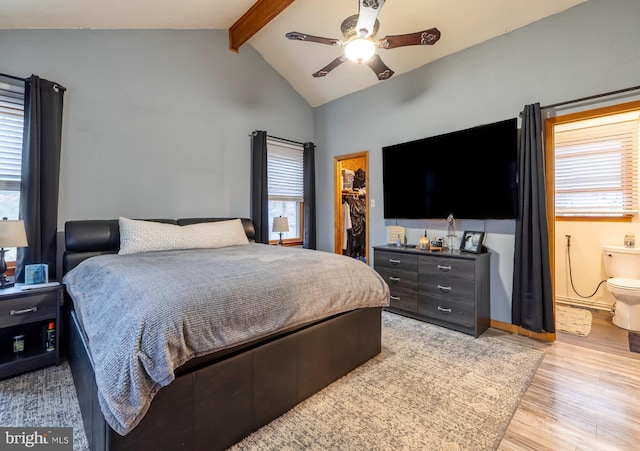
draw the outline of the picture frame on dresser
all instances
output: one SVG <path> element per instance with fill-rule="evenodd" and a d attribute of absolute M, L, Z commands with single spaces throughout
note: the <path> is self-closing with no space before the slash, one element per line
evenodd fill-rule
<path fill-rule="evenodd" d="M 484 243 L 485 232 L 481 231 L 464 231 L 462 239 L 460 245 L 460 252 L 479 253 L 484 253 L 483 241 Z"/>

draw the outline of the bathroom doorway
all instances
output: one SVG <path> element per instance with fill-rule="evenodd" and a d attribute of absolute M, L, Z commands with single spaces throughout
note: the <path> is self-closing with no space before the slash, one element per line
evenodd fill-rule
<path fill-rule="evenodd" d="M 602 282 L 607 280 L 602 253 L 602 245 L 623 245 L 624 236 L 630 234 L 640 237 L 640 220 L 638 216 L 638 137 L 640 130 L 640 102 L 636 101 L 545 119 L 547 196 L 552 280 L 556 310 L 561 305 L 586 309 L 592 313 L 592 327 L 588 337 L 576 336 L 557 331 L 556 339 L 571 344 L 612 353 L 630 354 L 627 332 L 614 325 L 611 320 L 615 300 Z M 588 167 L 585 175 L 576 174 L 572 171 L 584 165 Z M 635 146 L 632 150 L 624 149 L 626 145 Z"/>
<path fill-rule="evenodd" d="M 369 208 L 367 191 L 369 186 L 369 167 L 368 150 L 334 157 L 334 252 L 356 258 L 369 264 L 370 260 L 369 241 Z"/>
<path fill-rule="evenodd" d="M 638 137 L 640 125 L 640 102 L 631 102 L 546 119 L 547 184 L 548 208 L 553 210 L 549 217 L 553 276 L 555 289 L 555 301 L 562 304 L 608 311 L 613 307 L 614 298 L 603 285 L 598 288 L 598 284 L 607 278 L 602 257 L 602 245 L 623 245 L 624 236 L 630 234 L 640 237 L 640 220 L 638 216 Z"/>

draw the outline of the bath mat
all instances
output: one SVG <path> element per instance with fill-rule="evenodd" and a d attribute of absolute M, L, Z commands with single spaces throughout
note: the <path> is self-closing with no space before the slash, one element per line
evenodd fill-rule
<path fill-rule="evenodd" d="M 556 330 L 559 332 L 563 332 L 584 337 L 588 336 L 591 330 L 592 318 L 592 313 L 585 309 L 556 305 Z"/>
<path fill-rule="evenodd" d="M 629 331 L 629 348 L 631 352 L 640 352 L 640 332 Z"/>

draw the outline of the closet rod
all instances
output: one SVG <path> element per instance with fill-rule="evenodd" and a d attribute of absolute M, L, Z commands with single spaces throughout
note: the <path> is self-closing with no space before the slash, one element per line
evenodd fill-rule
<path fill-rule="evenodd" d="M 561 102 L 541 107 L 541 109 L 545 109 L 557 107 L 580 102 L 608 96 L 615 95 L 636 90 L 640 90 L 640 86 L 635 86 L 633 87 L 627 88 L 600 94 L 590 96 L 572 100 L 568 101 Z"/>

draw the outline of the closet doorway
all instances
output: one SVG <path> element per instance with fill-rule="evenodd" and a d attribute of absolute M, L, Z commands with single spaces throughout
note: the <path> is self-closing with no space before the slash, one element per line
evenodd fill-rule
<path fill-rule="evenodd" d="M 346 255 L 362 260 L 369 264 L 370 260 L 369 241 L 369 226 L 368 221 L 369 215 L 368 192 L 369 182 L 368 151 L 361 152 L 334 157 L 334 221 L 335 253 Z"/>

